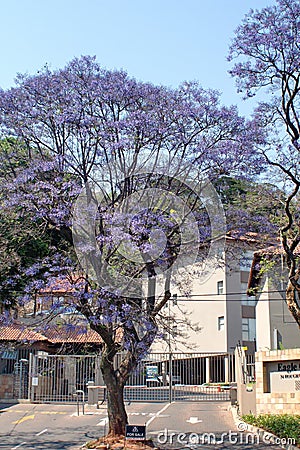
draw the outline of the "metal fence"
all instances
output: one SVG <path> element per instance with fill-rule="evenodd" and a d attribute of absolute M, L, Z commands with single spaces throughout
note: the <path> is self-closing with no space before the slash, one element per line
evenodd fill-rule
<path fill-rule="evenodd" d="M 229 384 L 235 380 L 234 367 L 234 356 L 230 354 L 200 353 L 152 353 L 145 359 L 141 361 L 135 371 L 131 376 L 124 391 L 125 401 L 196 401 L 229 400 Z"/>
<path fill-rule="evenodd" d="M 92 380 L 97 383 L 101 383 L 100 362 L 99 356 L 91 355 L 75 355 L 32 355 L 30 358 L 30 366 L 29 370 L 30 380 L 29 398 L 35 402 L 76 402 L 77 398 L 75 394 L 77 390 L 82 390 L 87 397 L 87 383 Z"/>
<path fill-rule="evenodd" d="M 19 363 L 20 360 L 25 360 L 29 361 L 30 354 L 34 354 L 38 352 L 31 348 L 19 348 L 13 349 L 0 348 L 0 374 L 13 374 L 15 371 L 15 365 Z"/>
<path fill-rule="evenodd" d="M 234 362 L 234 355 L 222 353 L 151 353 L 143 360 L 139 364 L 129 379 L 124 390 L 124 400 L 129 402 L 138 401 L 198 401 L 229 400 L 229 384 L 235 381 Z M 73 395 L 78 390 L 84 391 L 86 400 L 88 393 L 88 382 L 92 381 L 94 385 L 104 388 L 104 384 L 100 368 L 100 357 L 95 355 L 78 356 L 70 355 L 56 355 L 39 354 L 30 356 L 28 367 L 29 382 L 28 387 L 28 398 L 35 402 L 76 402 L 77 398 Z M 123 358 L 120 353 L 115 360 L 116 369 Z"/>

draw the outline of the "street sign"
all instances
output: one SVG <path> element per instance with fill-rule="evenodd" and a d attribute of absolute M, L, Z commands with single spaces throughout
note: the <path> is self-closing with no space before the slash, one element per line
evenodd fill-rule
<path fill-rule="evenodd" d="M 146 426 L 136 425 L 126 425 L 126 427 L 125 436 L 126 440 L 145 440 L 146 438 Z"/>

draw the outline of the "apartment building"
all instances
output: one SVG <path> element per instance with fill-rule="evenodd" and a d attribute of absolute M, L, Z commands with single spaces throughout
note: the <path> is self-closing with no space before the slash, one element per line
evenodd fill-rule
<path fill-rule="evenodd" d="M 175 351 L 182 352 L 186 351 L 205 352 L 233 352 L 236 346 L 240 344 L 248 348 L 251 353 L 255 351 L 256 345 L 255 298 L 247 295 L 248 282 L 254 251 L 258 247 L 253 237 L 235 238 L 228 236 L 226 240 L 225 250 L 209 276 L 203 281 L 197 275 L 197 270 L 190 274 L 191 280 L 190 295 L 184 296 L 177 287 L 178 283 L 172 285 L 171 290 L 173 295 L 167 307 L 170 311 L 170 321 L 169 332 L 164 334 L 165 340 L 157 342 L 152 347 L 154 351 Z M 190 321 L 195 325 L 195 329 L 191 328 L 185 321 Z"/>
<path fill-rule="evenodd" d="M 299 348 L 300 344 L 300 331 L 286 304 L 285 297 L 286 280 L 288 275 L 286 270 L 283 252 L 278 248 L 271 247 L 255 252 L 253 258 L 249 280 L 249 289 L 256 290 L 256 329 L 257 351 Z M 265 261 L 272 261 L 269 265 L 269 270 L 260 271 Z"/>

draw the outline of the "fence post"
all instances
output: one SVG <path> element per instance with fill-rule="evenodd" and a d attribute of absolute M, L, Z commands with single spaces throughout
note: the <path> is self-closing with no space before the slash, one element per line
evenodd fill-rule
<path fill-rule="evenodd" d="M 229 358 L 227 354 L 224 358 L 224 382 L 227 383 L 229 382 Z"/>
<path fill-rule="evenodd" d="M 28 379 L 28 400 L 31 400 L 32 396 L 33 386 L 32 388 L 32 383 L 33 365 L 33 355 L 31 352 L 29 355 L 29 362 Z"/>
<path fill-rule="evenodd" d="M 210 357 L 206 357 L 205 359 L 206 361 L 206 383 L 210 383 Z"/>
<path fill-rule="evenodd" d="M 173 398 L 172 391 L 173 393 L 172 378 L 172 354 L 170 351 L 169 356 L 169 403 L 171 403 L 173 399 L 172 396 Z"/>

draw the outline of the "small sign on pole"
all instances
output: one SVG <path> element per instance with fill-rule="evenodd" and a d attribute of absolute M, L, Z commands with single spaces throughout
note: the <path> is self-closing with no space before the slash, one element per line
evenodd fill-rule
<path fill-rule="evenodd" d="M 126 425 L 126 427 L 125 436 L 126 440 L 145 440 L 146 438 L 146 427 L 144 424 L 143 426 L 139 425 Z"/>
<path fill-rule="evenodd" d="M 38 386 L 39 378 L 37 377 L 32 377 L 32 386 Z"/>

